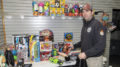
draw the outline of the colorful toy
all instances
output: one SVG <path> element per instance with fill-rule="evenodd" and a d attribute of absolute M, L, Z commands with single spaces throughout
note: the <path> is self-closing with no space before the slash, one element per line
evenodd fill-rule
<path fill-rule="evenodd" d="M 59 50 L 59 52 L 62 52 L 64 45 L 64 43 L 62 42 L 58 42 Z"/>
<path fill-rule="evenodd" d="M 72 48 L 71 45 L 71 43 L 65 43 L 64 48 L 63 46 L 63 51 L 61 52 L 68 54 L 69 54 Z"/>
<path fill-rule="evenodd" d="M 50 0 L 50 7 L 54 8 L 55 6 L 55 0 Z"/>
<path fill-rule="evenodd" d="M 38 6 L 36 1 L 34 1 L 32 2 L 33 10 L 33 14 L 34 16 L 38 16 Z"/>
<path fill-rule="evenodd" d="M 37 35 L 31 35 L 30 38 L 30 42 L 29 40 L 30 44 L 29 42 L 30 55 L 30 61 L 33 62 L 33 61 L 38 62 L 40 61 L 40 47 L 39 36 Z"/>
<path fill-rule="evenodd" d="M 24 67 L 24 59 L 23 58 L 19 60 L 18 59 L 17 67 Z"/>
<path fill-rule="evenodd" d="M 64 8 L 60 8 L 60 10 L 61 16 L 65 16 L 64 13 Z"/>
<path fill-rule="evenodd" d="M 6 60 L 4 55 L 4 51 L 0 50 L 0 67 L 6 67 Z"/>
<path fill-rule="evenodd" d="M 40 53 L 40 59 L 41 61 L 45 61 L 49 59 L 50 56 L 51 58 L 51 51 L 43 51 L 41 52 Z"/>
<path fill-rule="evenodd" d="M 50 8 L 50 16 L 55 16 L 55 8 Z"/>
<path fill-rule="evenodd" d="M 65 4 L 65 8 L 64 11 L 65 9 L 64 13 L 65 11 L 65 16 L 68 16 L 68 12 L 69 14 L 68 10 L 68 6 L 69 5 Z"/>
<path fill-rule="evenodd" d="M 61 16 L 60 12 L 60 8 L 55 8 L 56 16 Z"/>
<path fill-rule="evenodd" d="M 14 58 L 12 52 L 11 53 L 10 49 L 7 49 L 5 53 L 6 62 L 8 66 L 12 65 L 13 67 L 15 65 L 14 60 Z"/>
<path fill-rule="evenodd" d="M 45 16 L 49 16 L 49 10 L 50 12 L 49 6 L 49 2 L 47 2 L 49 1 L 45 2 L 44 9 L 44 14 Z"/>
<path fill-rule="evenodd" d="M 83 16 L 82 13 L 83 9 L 83 5 L 80 5 L 79 10 L 79 16 L 83 17 L 81 16 Z"/>
<path fill-rule="evenodd" d="M 14 37 L 13 41 L 14 40 L 15 49 L 12 50 L 13 55 L 16 56 L 17 56 L 18 59 L 24 58 L 25 62 L 27 62 L 29 57 L 29 51 L 28 53 L 29 45 L 29 37 L 25 35 L 18 35 L 14 36 Z M 16 50 L 17 50 L 17 51 L 16 52 Z"/>
<path fill-rule="evenodd" d="M 78 16 L 79 12 L 79 5 L 77 4 L 76 3 L 73 7 L 75 12 L 73 12 L 75 16 Z"/>
<path fill-rule="evenodd" d="M 65 0 L 60 0 L 60 8 L 65 8 Z"/>
<path fill-rule="evenodd" d="M 55 8 L 60 8 L 60 0 L 55 0 Z"/>
<path fill-rule="evenodd" d="M 12 50 L 12 54 L 14 55 L 17 55 L 17 50 Z"/>
<path fill-rule="evenodd" d="M 58 50 L 54 48 L 52 51 L 52 56 L 57 56 L 58 55 L 57 51 Z"/>
<path fill-rule="evenodd" d="M 49 60 L 50 61 L 53 63 L 57 64 L 62 65 L 64 61 L 60 60 L 56 58 L 50 57 Z"/>
<path fill-rule="evenodd" d="M 44 3 L 41 2 L 38 4 L 39 8 L 38 12 L 39 16 L 43 16 L 44 14 Z"/>
<path fill-rule="evenodd" d="M 40 50 L 43 51 L 52 51 L 52 41 L 48 41 L 44 42 L 40 42 Z"/>
<path fill-rule="evenodd" d="M 64 33 L 64 41 L 69 42 L 71 42 L 73 39 L 73 33 L 71 32 L 69 33 Z"/>
<path fill-rule="evenodd" d="M 17 56 L 14 56 L 14 60 L 17 60 Z"/>
<path fill-rule="evenodd" d="M 47 29 L 40 31 L 40 42 L 43 38 L 43 41 L 54 41 L 53 36 L 53 32 L 51 30 Z M 41 38 L 42 38 L 42 39 L 41 40 Z"/>

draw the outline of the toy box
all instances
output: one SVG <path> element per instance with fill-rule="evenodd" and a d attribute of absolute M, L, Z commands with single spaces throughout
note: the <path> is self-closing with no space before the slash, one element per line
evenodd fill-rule
<path fill-rule="evenodd" d="M 70 42 L 65 42 L 64 45 L 62 52 L 68 54 L 69 54 L 72 48 L 71 45 L 73 44 Z"/>
<path fill-rule="evenodd" d="M 68 33 L 64 33 L 64 41 L 67 42 L 72 42 L 73 38 L 73 33 L 71 32 L 66 32 Z"/>
<path fill-rule="evenodd" d="M 55 7 L 55 0 L 50 0 L 50 7 Z"/>
<path fill-rule="evenodd" d="M 44 42 L 40 42 L 40 51 L 52 51 L 52 42 L 51 41 L 48 41 Z"/>
<path fill-rule="evenodd" d="M 40 59 L 41 61 L 45 61 L 49 59 L 50 56 L 51 58 L 51 51 L 42 51 L 44 52 L 40 52 Z"/>
<path fill-rule="evenodd" d="M 32 4 L 33 10 L 33 14 L 34 16 L 38 16 L 38 5 L 36 1 L 33 1 Z"/>
<path fill-rule="evenodd" d="M 55 8 L 50 8 L 50 16 L 55 16 Z"/>
<path fill-rule="evenodd" d="M 40 47 L 39 36 L 37 35 L 30 35 L 30 36 L 29 40 L 30 39 L 29 43 L 30 55 L 30 61 L 33 62 L 33 61 L 38 62 L 40 61 Z"/>
<path fill-rule="evenodd" d="M 61 16 L 65 16 L 64 13 L 64 8 L 60 8 L 60 11 L 61 15 L 60 13 Z"/>
<path fill-rule="evenodd" d="M 47 1 L 46 0 L 44 7 L 44 14 L 45 16 L 49 16 L 50 7 L 48 6 L 51 4 Z"/>
<path fill-rule="evenodd" d="M 59 52 L 62 52 L 64 46 L 64 42 L 58 42 L 59 50 Z"/>
<path fill-rule="evenodd" d="M 40 31 L 40 32 L 39 36 L 40 34 L 40 41 L 52 41 L 53 42 L 54 41 L 53 36 L 54 36 L 52 31 L 48 29 L 47 29 Z"/>
<path fill-rule="evenodd" d="M 64 8 L 65 6 L 65 0 L 60 0 L 60 8 Z"/>
<path fill-rule="evenodd" d="M 60 8 L 60 0 L 55 0 L 55 8 Z"/>

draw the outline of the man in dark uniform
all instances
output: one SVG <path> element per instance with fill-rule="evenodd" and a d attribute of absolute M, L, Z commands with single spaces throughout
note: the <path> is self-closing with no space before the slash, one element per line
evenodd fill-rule
<path fill-rule="evenodd" d="M 94 18 L 93 13 L 92 7 L 88 4 L 85 4 L 83 7 L 83 25 L 81 33 L 81 41 L 74 45 L 74 48 L 79 47 L 81 47 L 81 52 L 78 57 L 81 59 L 86 59 L 88 67 L 103 67 L 103 65 L 102 60 L 103 62 L 102 56 L 105 48 L 106 42 L 106 30 L 104 26 L 97 20 Z"/>

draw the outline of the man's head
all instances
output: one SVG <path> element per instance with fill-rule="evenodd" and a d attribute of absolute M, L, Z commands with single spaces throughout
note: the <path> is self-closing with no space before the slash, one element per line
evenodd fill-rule
<path fill-rule="evenodd" d="M 90 7 L 90 3 L 89 5 L 88 3 L 84 5 L 83 8 L 83 17 L 86 21 L 90 21 L 92 19 L 93 15 L 93 11 L 91 5 Z"/>

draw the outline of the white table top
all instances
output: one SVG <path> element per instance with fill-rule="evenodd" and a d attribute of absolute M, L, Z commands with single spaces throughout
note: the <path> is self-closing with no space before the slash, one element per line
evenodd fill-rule
<path fill-rule="evenodd" d="M 25 64 L 30 64 L 31 63 L 32 65 L 32 67 L 59 67 L 59 64 L 52 63 L 49 61 L 42 61 L 38 62 L 33 62 L 33 63 L 29 62 L 25 62 Z M 76 61 L 66 61 L 68 62 L 64 62 L 62 66 L 64 66 L 75 65 Z"/>

